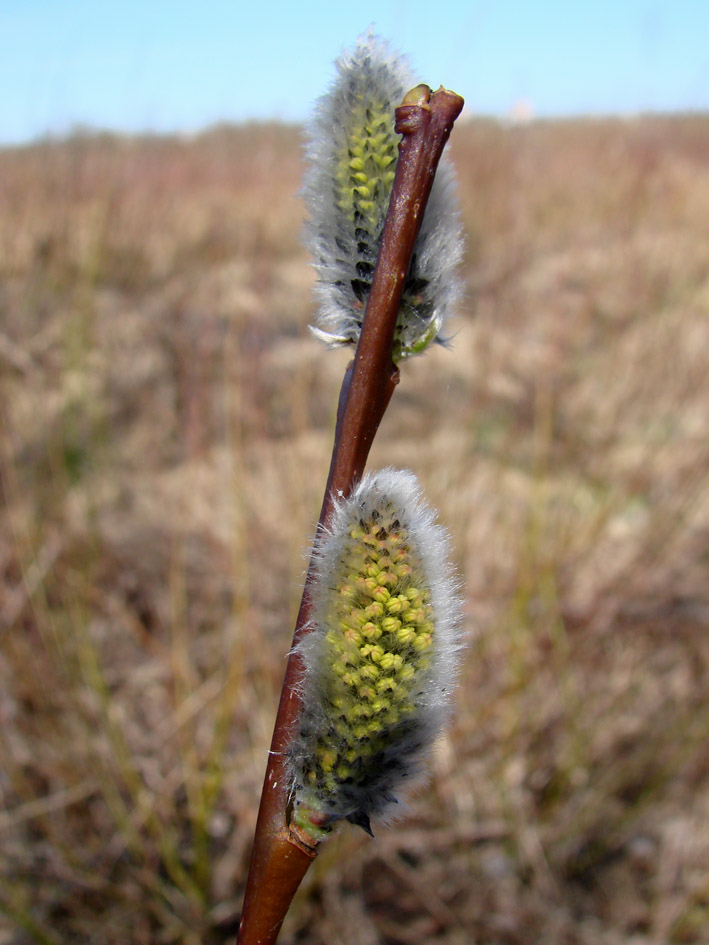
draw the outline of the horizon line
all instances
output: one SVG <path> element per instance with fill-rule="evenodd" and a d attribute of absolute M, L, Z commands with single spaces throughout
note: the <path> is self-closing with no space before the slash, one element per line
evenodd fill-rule
<path fill-rule="evenodd" d="M 276 127 L 286 129 L 304 129 L 308 122 L 274 117 L 252 117 L 240 119 L 226 119 L 209 122 L 195 129 L 184 128 L 162 129 L 138 128 L 130 129 L 96 125 L 79 121 L 60 131 L 46 130 L 28 138 L 0 140 L 0 150 L 18 150 L 40 146 L 67 143 L 73 140 L 107 138 L 129 140 L 158 140 L 177 139 L 185 141 L 195 140 L 218 131 L 245 129 L 251 127 Z M 633 121 L 651 119 L 670 119 L 709 118 L 709 107 L 691 107 L 665 110 L 652 108 L 628 111 L 593 111 L 558 113 L 535 113 L 532 105 L 529 111 L 523 110 L 516 114 L 514 107 L 505 113 L 491 112 L 476 112 L 466 109 L 459 119 L 459 125 L 467 125 L 479 122 L 492 122 L 507 127 L 526 127 L 536 124 L 545 124 L 581 121 Z"/>

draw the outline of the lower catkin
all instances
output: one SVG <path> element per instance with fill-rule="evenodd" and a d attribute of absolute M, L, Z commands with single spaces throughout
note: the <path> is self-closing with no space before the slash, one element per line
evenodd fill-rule
<path fill-rule="evenodd" d="M 366 475 L 348 498 L 338 503 L 328 531 L 319 538 L 315 551 L 317 564 L 310 590 L 313 607 L 313 627 L 297 649 L 303 661 L 302 712 L 291 742 L 293 821 L 317 838 L 318 829 L 344 817 L 370 831 L 370 816 L 389 816 L 400 790 L 420 774 L 422 760 L 448 716 L 460 642 L 460 602 L 449 558 L 449 539 L 443 527 L 435 523 L 435 512 L 424 502 L 415 476 L 409 471 L 387 469 Z"/>

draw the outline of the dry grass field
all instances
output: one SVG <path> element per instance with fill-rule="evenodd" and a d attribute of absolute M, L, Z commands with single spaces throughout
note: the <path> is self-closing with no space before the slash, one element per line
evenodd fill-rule
<path fill-rule="evenodd" d="M 320 506 L 331 445 L 336 397 L 348 354 L 323 350 L 309 335 L 313 276 L 299 240 L 301 154 L 298 128 L 259 126 L 215 129 L 191 140 L 85 136 L 0 152 L 0 944 L 189 945 L 234 942 L 264 766 L 312 528 Z M 709 117 L 686 117 L 501 125 L 481 121 L 458 125 L 452 139 L 467 237 L 466 290 L 452 345 L 406 364 L 370 461 L 413 468 L 453 536 L 471 630 L 453 724 L 434 757 L 431 782 L 411 799 L 405 818 L 371 838 L 344 828 L 323 848 L 284 925 L 282 945 L 657 945 L 709 943 Z"/>

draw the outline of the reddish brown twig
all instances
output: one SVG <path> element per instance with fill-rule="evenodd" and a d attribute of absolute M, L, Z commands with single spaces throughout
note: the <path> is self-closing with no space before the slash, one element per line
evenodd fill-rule
<path fill-rule="evenodd" d="M 396 112 L 396 130 L 403 136 L 399 146 L 399 157 L 380 250 L 356 354 L 343 380 L 331 464 L 318 528 L 327 524 L 335 496 L 346 496 L 362 476 L 372 442 L 399 378 L 391 356 L 394 332 L 404 283 L 440 157 L 453 125 L 463 106 L 463 98 L 442 88 L 432 94 L 425 85 L 410 91 Z M 300 659 L 292 653 L 287 665 L 262 794 L 238 940 L 239 945 L 273 945 L 294 894 L 317 851 L 306 838 L 290 829 L 287 818 L 288 791 L 287 748 L 300 706 L 297 684 L 301 673 Z M 294 646 L 307 630 L 310 616 L 309 571 L 295 629 Z"/>

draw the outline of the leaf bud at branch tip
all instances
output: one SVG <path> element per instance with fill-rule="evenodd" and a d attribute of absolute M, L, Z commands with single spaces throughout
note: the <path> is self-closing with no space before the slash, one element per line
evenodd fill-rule
<path fill-rule="evenodd" d="M 414 105 L 426 107 L 431 97 L 431 90 L 429 86 L 425 84 L 420 84 L 407 92 L 401 103 L 403 105 Z"/>

